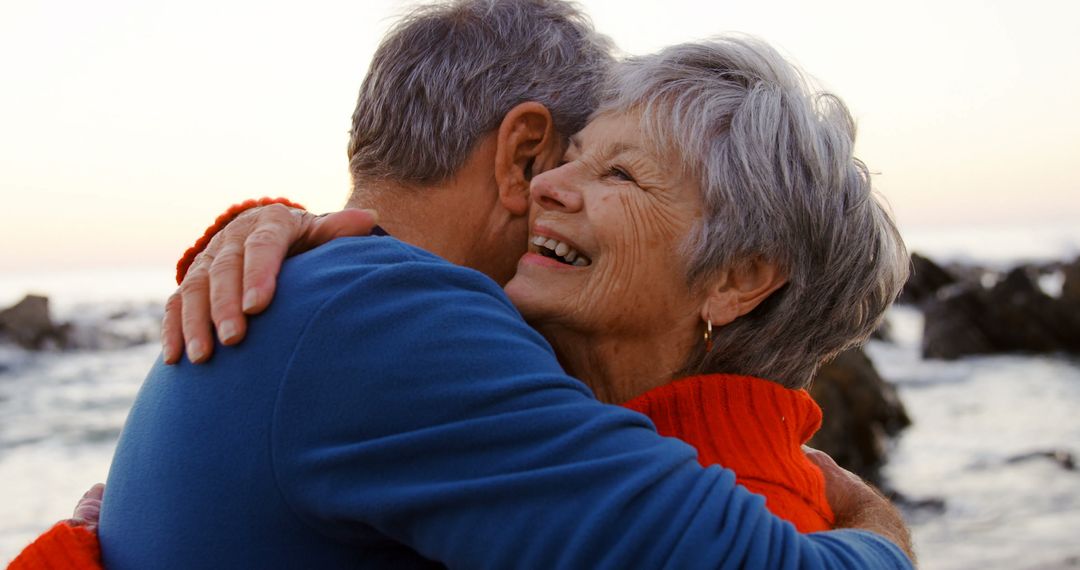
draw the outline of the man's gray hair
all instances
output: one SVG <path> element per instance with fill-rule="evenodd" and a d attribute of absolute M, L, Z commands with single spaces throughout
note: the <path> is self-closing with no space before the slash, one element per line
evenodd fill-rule
<path fill-rule="evenodd" d="M 397 23 L 378 48 L 362 85 L 354 114 L 348 152 L 354 184 L 383 180 L 423 184 L 442 182 L 460 167 L 482 135 L 496 128 L 510 109 L 523 102 L 538 101 L 551 111 L 556 130 L 565 138 L 582 128 L 597 105 L 603 80 L 613 61 L 611 41 L 596 32 L 588 18 L 574 3 L 558 0 L 458 0 L 419 6 Z"/>
<path fill-rule="evenodd" d="M 643 132 L 659 152 L 700 185 L 704 206 L 703 218 L 684 243 L 690 285 L 702 285 L 719 271 L 760 259 L 776 263 L 790 280 L 753 311 L 714 331 L 714 348 L 707 354 L 702 346 L 691 355 L 685 373 L 725 372 L 757 376 L 794 388 L 807 387 L 820 364 L 845 349 L 864 341 L 876 328 L 906 280 L 909 265 L 906 248 L 887 210 L 872 190 L 868 168 L 853 155 L 855 123 L 843 102 L 832 94 L 814 91 L 805 77 L 776 51 L 762 41 L 742 36 L 726 36 L 710 42 L 673 46 L 653 55 L 630 59 L 617 65 L 600 111 L 641 111 Z"/>

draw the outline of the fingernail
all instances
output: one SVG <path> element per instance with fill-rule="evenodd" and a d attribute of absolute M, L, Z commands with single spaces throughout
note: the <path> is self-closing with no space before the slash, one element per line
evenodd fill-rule
<path fill-rule="evenodd" d="M 256 290 L 252 288 L 247 290 L 244 296 L 242 306 L 242 310 L 246 312 L 254 309 L 258 301 L 258 294 Z"/>
<path fill-rule="evenodd" d="M 362 211 L 367 212 L 372 218 L 375 223 L 378 223 L 379 219 L 379 216 L 377 211 L 372 209 L 362 209 Z"/>
<path fill-rule="evenodd" d="M 195 340 L 188 343 L 187 348 L 188 357 L 193 363 L 202 361 L 205 357 L 205 350 L 201 341 Z"/>
<path fill-rule="evenodd" d="M 226 344 L 234 340 L 238 334 L 237 326 L 234 320 L 228 319 L 221 323 L 218 328 L 218 337 L 221 341 L 221 342 Z"/>
<path fill-rule="evenodd" d="M 175 364 L 178 359 L 178 357 L 168 344 L 162 343 L 163 359 L 164 364 Z"/>

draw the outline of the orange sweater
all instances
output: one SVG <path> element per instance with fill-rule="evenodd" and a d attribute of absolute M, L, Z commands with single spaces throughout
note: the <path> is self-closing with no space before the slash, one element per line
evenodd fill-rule
<path fill-rule="evenodd" d="M 820 427 L 822 412 L 805 391 L 789 390 L 771 382 L 749 377 L 730 375 L 709 375 L 685 378 L 650 391 L 624 404 L 627 408 L 649 415 L 661 435 L 677 438 L 696 447 L 701 465 L 719 464 L 736 472 L 738 482 L 753 492 L 763 495 L 771 512 L 794 523 L 801 532 L 822 531 L 832 527 L 833 515 L 826 501 L 822 473 L 802 454 L 801 447 Z M 12 563 L 8 570 L 42 570 L 66 568 L 88 570 L 101 568 L 99 548 L 95 534 L 82 527 L 59 523 L 32 543 Z"/>
<path fill-rule="evenodd" d="M 55 525 L 23 550 L 17 558 L 10 563 L 7 570 L 98 570 L 102 568 L 100 561 L 100 547 L 96 533 L 80 525 L 74 525 L 65 521 Z"/>
<path fill-rule="evenodd" d="M 677 438 L 696 447 L 701 465 L 718 464 L 735 472 L 739 483 L 753 492 L 765 496 L 768 509 L 778 516 L 794 523 L 801 533 L 832 529 L 834 516 L 826 500 L 823 474 L 803 454 L 801 447 L 820 427 L 823 413 L 805 390 L 790 390 L 771 382 L 751 377 L 731 375 L 705 375 L 685 378 L 652 390 L 623 405 L 649 416 L 661 435 Z"/>

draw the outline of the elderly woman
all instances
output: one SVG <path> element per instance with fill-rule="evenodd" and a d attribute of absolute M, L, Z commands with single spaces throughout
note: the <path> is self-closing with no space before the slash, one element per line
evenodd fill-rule
<path fill-rule="evenodd" d="M 533 178 L 530 247 L 505 291 L 522 314 L 551 343 L 568 373 L 586 382 L 603 402 L 622 404 L 649 416 L 662 434 L 680 438 L 698 448 L 700 462 L 733 468 L 742 484 L 766 497 L 769 508 L 807 532 L 832 527 L 820 471 L 805 458 L 800 448 L 820 426 L 821 412 L 805 391 L 819 366 L 838 352 L 862 342 L 874 330 L 907 277 L 907 254 L 890 216 L 872 192 L 866 165 L 853 156 L 855 122 L 837 97 L 813 91 L 804 76 L 765 42 L 733 35 L 709 43 L 685 44 L 619 63 L 612 75 L 603 103 L 586 128 L 572 137 L 562 165 Z"/>
<path fill-rule="evenodd" d="M 767 506 L 806 533 L 834 526 L 821 473 L 800 448 L 820 426 L 821 412 L 804 390 L 823 361 L 869 337 L 906 278 L 907 254 L 893 222 L 871 190 L 867 168 L 853 156 L 854 123 L 844 105 L 832 95 L 813 92 L 801 74 L 768 45 L 743 37 L 727 37 L 713 42 L 673 46 L 657 54 L 623 61 L 612 78 L 604 102 L 586 128 L 572 137 L 563 165 L 533 178 L 530 246 L 505 290 L 525 318 L 550 341 L 566 371 L 587 383 L 599 399 L 648 414 L 661 434 L 680 438 L 698 449 L 701 464 L 717 463 L 735 471 L 741 484 L 766 497 Z"/>
<path fill-rule="evenodd" d="M 551 342 L 568 372 L 586 382 L 603 401 L 625 404 L 650 416 L 661 432 L 694 444 L 703 463 L 718 463 L 735 470 L 742 484 L 766 496 L 769 507 L 807 532 L 831 525 L 819 475 L 798 450 L 820 425 L 820 411 L 804 392 L 820 365 L 840 351 L 867 339 L 906 278 L 906 252 L 895 226 L 871 191 L 867 169 L 853 154 L 854 123 L 843 104 L 834 96 L 811 92 L 799 72 L 763 42 L 733 36 L 713 43 L 680 45 L 620 64 L 607 99 L 587 127 L 572 138 L 563 166 L 536 177 L 533 183 L 532 243 L 505 290 L 528 321 Z"/>

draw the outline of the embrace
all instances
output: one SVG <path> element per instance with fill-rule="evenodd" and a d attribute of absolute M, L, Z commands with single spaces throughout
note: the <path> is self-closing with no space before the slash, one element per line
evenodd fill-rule
<path fill-rule="evenodd" d="M 732 35 L 620 60 L 574 5 L 559 0 L 459 0 L 416 8 L 389 33 L 374 56 L 356 105 L 348 151 L 354 186 L 346 211 L 320 218 L 278 205 L 249 210 L 224 227 L 193 262 L 166 313 L 164 351 L 135 400 L 115 455 L 96 528 L 105 568 L 440 567 L 473 568 L 909 568 L 913 561 L 905 527 L 888 502 L 820 454 L 801 447 L 820 426 L 821 412 L 804 391 L 821 363 L 870 336 L 907 277 L 907 252 L 889 215 L 871 189 L 869 171 L 853 154 L 855 123 L 839 98 L 813 90 L 801 72 L 761 41 Z M 289 248 L 307 251 L 278 264 Z"/>

